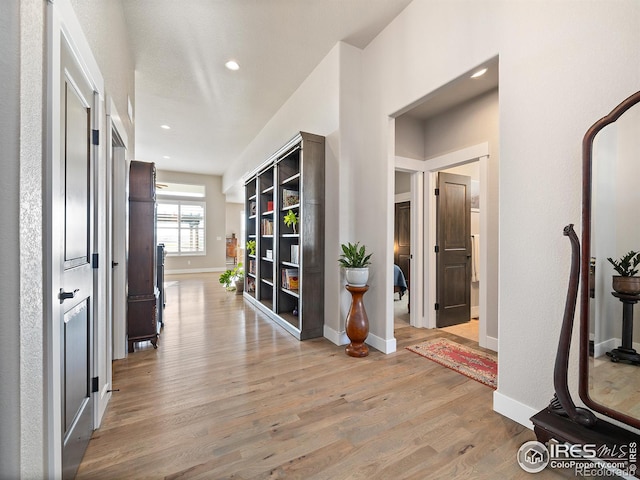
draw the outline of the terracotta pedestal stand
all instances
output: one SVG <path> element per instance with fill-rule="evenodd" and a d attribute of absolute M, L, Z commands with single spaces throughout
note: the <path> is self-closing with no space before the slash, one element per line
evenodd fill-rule
<path fill-rule="evenodd" d="M 363 298 L 364 293 L 368 290 L 369 286 L 355 287 L 357 286 L 346 285 L 346 289 L 352 294 L 352 303 L 346 321 L 346 333 L 351 342 L 345 349 L 346 354 L 353 357 L 364 357 L 368 355 L 369 351 L 367 346 L 364 342 L 368 336 L 369 328 L 368 318 L 364 307 Z"/>

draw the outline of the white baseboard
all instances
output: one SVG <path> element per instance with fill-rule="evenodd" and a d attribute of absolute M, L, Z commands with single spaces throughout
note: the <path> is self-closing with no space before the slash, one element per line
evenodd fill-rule
<path fill-rule="evenodd" d="M 380 337 L 369 333 L 365 343 L 378 350 L 386 354 L 392 353 L 396 351 L 396 342 L 395 338 L 386 341 Z M 339 332 L 332 328 L 324 324 L 323 336 L 336 345 L 340 346 L 349 344 L 350 340 L 344 331 L 343 332 Z"/>
<path fill-rule="evenodd" d="M 493 395 L 493 410 L 502 415 L 530 429 L 533 429 L 533 424 L 529 419 L 539 411 L 527 405 L 521 403 L 502 394 L 498 391 L 495 391 Z"/>
<path fill-rule="evenodd" d="M 615 348 L 621 344 L 621 340 L 619 339 L 613 338 L 594 345 L 594 357 L 597 358 L 606 354 L 606 352 L 610 351 Z"/>
<path fill-rule="evenodd" d="M 487 348 L 496 352 L 498 352 L 498 339 L 494 337 L 487 336 L 486 339 L 486 347 L 483 348 Z"/>
<path fill-rule="evenodd" d="M 343 345 L 350 343 L 345 331 L 339 332 L 325 324 L 323 331 L 323 336 L 333 343 L 338 346 Z"/>
<path fill-rule="evenodd" d="M 367 344 L 386 354 L 394 353 L 397 349 L 396 344 L 396 339 L 394 338 L 387 340 L 372 334 L 370 332 L 365 342 Z"/>
<path fill-rule="evenodd" d="M 185 269 L 165 270 L 165 275 L 178 274 L 206 273 L 221 272 L 226 271 L 226 268 L 220 267 L 213 267 L 211 268 L 203 268 Z"/>

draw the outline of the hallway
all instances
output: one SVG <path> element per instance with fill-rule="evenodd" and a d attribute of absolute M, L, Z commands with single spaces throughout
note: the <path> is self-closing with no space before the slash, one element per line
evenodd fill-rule
<path fill-rule="evenodd" d="M 78 479 L 160 478 L 243 479 L 282 478 L 311 479 L 368 478 L 372 479 L 503 478 L 530 478 L 516 463 L 516 452 L 523 442 L 534 439 L 533 432 L 491 411 L 493 390 L 408 351 L 404 347 L 435 336 L 455 336 L 433 330 L 421 330 L 395 325 L 399 351 L 387 356 L 375 350 L 364 360 L 347 357 L 343 349 L 322 338 L 299 342 L 233 293 L 226 292 L 212 274 L 168 276 L 166 323 L 157 350 L 145 345 L 126 359 L 114 362 L 114 392 L 100 429 L 95 431 L 78 473 Z M 566 478 L 560 472 L 544 471 L 535 478 Z"/>

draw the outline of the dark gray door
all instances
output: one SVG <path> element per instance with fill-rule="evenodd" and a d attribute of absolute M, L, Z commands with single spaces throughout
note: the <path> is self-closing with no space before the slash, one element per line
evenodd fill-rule
<path fill-rule="evenodd" d="M 59 252 L 61 276 L 61 287 L 58 297 L 62 319 L 60 323 L 61 353 L 61 408 L 63 443 L 63 478 L 73 478 L 76 472 L 92 433 L 94 420 L 92 392 L 93 310 L 94 278 L 91 260 L 93 209 L 91 123 L 93 93 L 69 51 L 66 43 L 62 40 L 61 91 L 61 152 L 59 202 L 61 225 L 61 252 Z"/>
<path fill-rule="evenodd" d="M 470 198 L 470 177 L 466 176 L 439 172 L 438 177 L 437 216 L 437 305 L 436 326 L 439 328 L 470 321 L 471 245 Z"/>

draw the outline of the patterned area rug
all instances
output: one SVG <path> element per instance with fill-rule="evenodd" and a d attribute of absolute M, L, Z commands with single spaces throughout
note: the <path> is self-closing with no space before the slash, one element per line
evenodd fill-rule
<path fill-rule="evenodd" d="M 411 351 L 451 369 L 463 374 L 468 377 L 495 389 L 497 388 L 497 362 L 496 357 L 491 355 L 457 343 L 444 338 L 437 338 L 420 343 L 406 348 Z"/>

